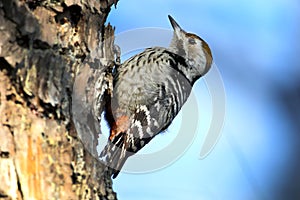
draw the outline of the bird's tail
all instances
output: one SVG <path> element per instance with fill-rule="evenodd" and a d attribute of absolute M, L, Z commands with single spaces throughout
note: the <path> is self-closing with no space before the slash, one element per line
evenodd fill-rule
<path fill-rule="evenodd" d="M 100 160 L 104 162 L 111 170 L 112 168 L 112 178 L 116 178 L 129 156 L 133 155 L 133 153 L 129 151 L 128 152 L 124 146 L 124 140 L 125 134 L 120 134 L 112 141 L 108 140 L 108 142 L 100 154 Z"/>

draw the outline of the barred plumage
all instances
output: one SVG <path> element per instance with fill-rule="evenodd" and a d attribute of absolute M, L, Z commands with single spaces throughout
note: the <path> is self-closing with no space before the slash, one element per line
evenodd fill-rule
<path fill-rule="evenodd" d="M 139 54 L 132 57 L 118 67 L 114 79 L 112 98 L 106 107 L 106 118 L 111 128 L 109 142 L 99 156 L 105 160 L 110 167 L 115 169 L 113 178 L 117 176 L 127 158 L 137 152 L 150 141 L 153 137 L 167 128 L 178 113 L 190 94 L 193 84 L 210 69 L 212 58 L 210 50 L 208 46 L 201 38 L 194 34 L 188 33 L 181 29 L 174 19 L 169 16 L 172 25 L 174 29 L 174 35 L 171 44 L 169 48 L 157 47 L 150 48 Z"/>

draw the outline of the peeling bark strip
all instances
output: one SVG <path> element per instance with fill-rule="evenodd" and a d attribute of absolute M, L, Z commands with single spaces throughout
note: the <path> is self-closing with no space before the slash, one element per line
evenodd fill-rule
<path fill-rule="evenodd" d="M 113 191 L 110 175 L 105 166 L 101 165 L 84 147 L 78 137 L 72 121 L 72 97 L 73 83 L 77 72 L 88 58 L 90 67 L 96 72 L 94 78 L 98 78 L 99 73 L 104 71 L 106 66 L 104 60 L 114 60 L 113 50 L 114 30 L 110 25 L 104 26 L 108 14 L 112 5 L 118 2 L 114 0 L 67 0 L 63 1 L 43 0 L 0 0 L 0 156 L 0 199 L 116 199 L 116 195 Z M 102 108 L 101 102 L 103 98 L 99 90 L 92 99 L 91 105 L 98 101 L 97 107 L 93 107 L 91 113 L 94 117 L 94 123 L 99 125 L 98 118 L 94 116 L 100 113 Z M 89 91 L 95 90 L 96 85 L 84 85 L 88 87 Z M 95 53 L 103 59 L 97 60 L 91 52 Z M 89 131 L 86 137 L 98 137 L 98 134 L 91 136 Z M 91 144 L 93 149 L 97 144 L 94 140 Z M 90 133 L 95 134 L 95 130 Z"/>

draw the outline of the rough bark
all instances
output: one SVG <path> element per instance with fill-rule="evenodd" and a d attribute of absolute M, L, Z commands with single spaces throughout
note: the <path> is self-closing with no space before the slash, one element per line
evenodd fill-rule
<path fill-rule="evenodd" d="M 110 7 L 118 1 L 112 0 L 0 0 L 0 183 L 0 199 L 116 199 L 116 195 L 112 189 L 112 183 L 109 171 L 95 157 L 95 149 L 100 128 L 98 117 L 102 110 L 104 98 L 103 89 L 108 87 L 108 78 L 105 74 L 109 61 L 114 60 L 113 45 L 114 30 L 110 25 L 104 26 Z M 92 150 L 87 150 L 77 133 L 85 135 Z M 75 115 L 73 111 L 74 106 L 85 113 L 73 120 Z M 76 76 L 77 86 L 73 87 Z"/>

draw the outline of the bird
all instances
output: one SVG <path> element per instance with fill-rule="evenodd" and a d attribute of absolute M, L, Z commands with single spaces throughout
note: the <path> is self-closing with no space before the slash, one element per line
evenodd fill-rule
<path fill-rule="evenodd" d="M 187 32 L 181 28 L 174 18 L 168 15 L 169 20 L 173 29 L 173 35 L 169 47 L 151 47 L 125 61 L 115 68 L 113 82 L 113 90 L 105 109 L 105 118 L 108 123 L 110 129 L 110 133 L 107 144 L 101 152 L 99 156 L 112 170 L 112 178 L 116 178 L 128 158 L 136 153 L 152 140 L 157 135 L 167 129 L 181 109 L 184 104 L 187 100 L 196 81 L 207 73 L 211 67 L 213 60 L 211 49 L 205 41 L 194 33 Z"/>

